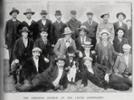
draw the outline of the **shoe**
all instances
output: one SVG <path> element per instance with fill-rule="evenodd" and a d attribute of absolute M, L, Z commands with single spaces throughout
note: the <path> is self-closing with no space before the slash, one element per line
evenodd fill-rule
<path fill-rule="evenodd" d="M 32 90 L 32 85 L 30 84 L 22 84 L 24 85 L 19 86 L 21 85 L 16 85 L 16 89 L 21 92 L 25 92 L 30 90 L 31 88 Z"/>

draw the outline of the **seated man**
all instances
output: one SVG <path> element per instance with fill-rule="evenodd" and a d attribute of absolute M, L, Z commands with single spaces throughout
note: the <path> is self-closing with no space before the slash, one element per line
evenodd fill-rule
<path fill-rule="evenodd" d="M 105 79 L 109 82 L 110 87 L 118 90 L 127 90 L 132 87 L 132 55 L 130 53 L 131 46 L 127 44 L 124 44 L 123 47 L 124 54 L 122 56 L 118 56 L 117 58 L 113 69 L 114 69 L 114 73 L 109 76 L 110 77 Z"/>
<path fill-rule="evenodd" d="M 21 71 L 16 71 L 22 68 L 19 67 L 23 66 L 26 60 L 27 59 L 31 57 L 32 55 L 32 51 L 31 53 L 33 46 L 33 41 L 32 40 L 28 38 L 28 35 L 29 31 L 27 27 L 23 27 L 21 31 L 21 36 L 17 41 L 16 39 L 15 45 L 13 51 L 13 59 L 14 59 L 11 65 L 11 70 L 13 75 L 15 79 L 15 83 L 18 82 L 20 82 L 22 80 L 20 75 L 20 79 L 15 76 L 17 76 L 16 73 Z"/>
<path fill-rule="evenodd" d="M 29 87 L 33 79 L 40 73 L 41 73 L 48 68 L 48 66 L 44 66 L 45 64 L 44 58 L 43 60 L 40 56 L 40 54 L 42 51 L 40 48 L 36 47 L 34 47 L 32 51 L 32 55 L 33 55 L 31 58 L 27 59 L 22 68 L 22 72 L 24 80 L 24 81 L 23 85 L 19 86 L 17 86 L 17 89 L 21 91 L 22 89 L 22 91 L 26 89 L 28 87 Z"/>
<path fill-rule="evenodd" d="M 21 91 L 31 91 L 29 90 L 34 89 L 38 87 L 43 87 L 41 88 L 45 89 L 45 91 L 49 89 L 54 89 L 54 90 L 67 88 L 67 75 L 65 71 L 64 70 L 65 62 L 65 58 L 63 57 L 59 57 L 57 58 L 56 58 L 54 63 L 51 63 L 49 68 L 43 72 L 39 74 L 33 79 L 29 85 L 25 86 L 25 88 L 21 87 Z"/>

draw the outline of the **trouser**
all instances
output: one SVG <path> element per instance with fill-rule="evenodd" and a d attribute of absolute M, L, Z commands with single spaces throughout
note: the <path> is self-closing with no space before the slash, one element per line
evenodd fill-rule
<path fill-rule="evenodd" d="M 94 37 L 90 37 L 91 39 L 91 44 L 94 46 L 90 49 L 93 50 L 94 50 L 96 45 L 96 38 Z"/>
<path fill-rule="evenodd" d="M 11 64 L 13 60 L 13 48 L 10 48 L 8 49 L 9 53 L 9 74 L 11 71 Z"/>
<path fill-rule="evenodd" d="M 122 91 L 124 90 L 128 90 L 131 86 L 132 88 L 132 81 L 125 77 L 121 77 L 117 75 L 113 74 L 111 75 L 110 76 L 109 86 L 114 89 Z"/>

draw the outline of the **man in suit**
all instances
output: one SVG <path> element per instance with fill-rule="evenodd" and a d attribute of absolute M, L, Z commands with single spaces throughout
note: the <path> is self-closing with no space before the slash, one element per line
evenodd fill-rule
<path fill-rule="evenodd" d="M 29 8 L 27 9 L 26 10 L 23 14 L 27 17 L 26 18 L 21 24 L 20 28 L 24 27 L 24 26 L 28 27 L 29 31 L 30 31 L 29 36 L 29 37 L 35 41 L 37 37 L 37 31 L 38 33 L 37 28 L 37 23 L 32 19 L 32 15 L 33 15 L 36 13 L 34 12 Z"/>
<path fill-rule="evenodd" d="M 57 44 L 56 43 L 58 39 L 63 37 L 64 29 L 66 26 L 66 24 L 61 21 L 62 14 L 60 10 L 56 10 L 55 14 L 56 20 L 52 25 L 52 29 L 53 39 L 53 44 Z"/>
<path fill-rule="evenodd" d="M 27 59 L 32 56 L 32 51 L 31 53 L 33 46 L 33 42 L 29 37 L 28 39 L 28 35 L 29 31 L 27 27 L 23 27 L 21 31 L 21 35 L 23 35 L 18 39 L 16 40 L 13 51 L 13 60 L 11 66 L 11 71 L 14 76 L 16 82 L 20 81 L 21 79 L 20 77 L 20 80 L 16 79 L 17 77 L 16 78 L 17 70 L 19 70 L 20 69 L 21 71 L 21 66 L 23 66 L 26 60 Z M 19 67 L 18 65 L 19 63 Z"/>
<path fill-rule="evenodd" d="M 20 91 L 26 91 L 31 85 L 33 79 L 38 75 L 40 74 L 38 73 L 41 73 L 49 67 L 47 66 L 43 66 L 45 65 L 45 61 L 41 58 L 40 59 L 40 55 L 42 51 L 40 48 L 36 47 L 35 46 L 32 50 L 32 57 L 31 57 L 28 59 L 26 61 L 22 67 L 22 72 L 24 80 L 23 84 L 21 85 L 16 86 L 16 90 L 17 89 Z"/>
<path fill-rule="evenodd" d="M 115 36 L 115 33 L 113 24 L 109 22 L 109 17 L 110 17 L 109 13 L 105 13 L 100 16 L 102 18 L 102 22 L 98 25 L 97 30 L 96 36 L 97 42 L 98 44 L 100 41 L 99 37 L 100 39 L 100 37 L 99 33 L 104 29 L 108 30 L 110 33 L 110 42 L 113 43 L 113 40 Z"/>
<path fill-rule="evenodd" d="M 12 18 L 6 22 L 5 31 L 5 43 L 7 50 L 8 48 L 9 54 L 9 65 L 10 63 L 9 67 L 10 66 L 13 59 L 12 56 L 13 52 L 13 48 L 16 40 L 19 38 L 18 27 L 20 24 L 20 22 L 17 18 L 18 13 L 19 15 L 19 10 L 15 8 L 12 8 L 11 12 L 9 14 Z M 9 72 L 11 69 L 12 68 L 9 68 Z"/>
<path fill-rule="evenodd" d="M 56 44 L 54 48 L 54 52 L 56 56 L 60 56 L 65 55 L 66 51 L 69 46 L 72 46 L 73 47 L 75 51 L 77 51 L 75 42 L 72 38 L 71 36 L 72 32 L 69 27 L 67 27 L 64 29 L 64 33 L 62 34 L 64 34 L 64 38 L 59 39 Z"/>
<path fill-rule="evenodd" d="M 87 12 L 87 16 L 88 20 L 82 24 L 85 25 L 88 31 L 87 36 L 92 39 L 93 48 L 95 48 L 96 42 L 96 34 L 98 23 L 93 20 L 93 13 L 91 12 Z"/>
<path fill-rule="evenodd" d="M 47 30 L 48 35 L 48 39 L 50 42 L 51 44 L 52 42 L 53 37 L 52 39 L 53 36 L 51 34 L 52 22 L 48 19 L 47 18 L 47 14 L 48 14 L 46 10 L 42 10 L 40 14 L 42 18 L 37 22 L 38 28 L 37 36 L 39 37 L 40 35 L 39 36 L 40 32 L 40 31 L 43 27 L 46 31 Z"/>
<path fill-rule="evenodd" d="M 80 28 L 81 24 L 82 23 L 78 20 L 77 20 L 76 16 L 77 18 L 76 14 L 77 16 L 77 12 L 75 10 L 71 10 L 70 13 L 71 18 L 70 19 L 67 23 L 67 25 L 71 30 L 73 32 L 72 37 L 74 40 L 78 37 L 78 30 L 76 29 Z"/>
<path fill-rule="evenodd" d="M 126 30 L 127 32 L 127 26 L 123 21 L 125 20 L 126 16 L 123 12 L 120 12 L 116 14 L 116 18 L 119 20 L 113 24 L 114 26 L 115 34 L 118 28 L 123 28 L 125 31 L 124 37 L 127 37 Z M 115 35 L 117 35 L 116 33 Z"/>
<path fill-rule="evenodd" d="M 121 91 L 126 90 L 127 90 L 131 88 L 132 86 L 132 55 L 130 53 L 131 46 L 128 44 L 124 44 L 122 48 L 123 48 L 124 54 L 122 56 L 118 56 L 116 60 L 115 64 L 113 68 L 114 72 L 106 79 L 109 83 L 110 87 L 118 90 L 123 90 Z"/>

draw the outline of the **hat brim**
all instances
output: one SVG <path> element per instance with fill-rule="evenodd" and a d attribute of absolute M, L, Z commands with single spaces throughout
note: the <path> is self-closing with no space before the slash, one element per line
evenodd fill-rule
<path fill-rule="evenodd" d="M 108 32 L 101 32 L 100 35 L 101 36 L 104 34 L 108 34 L 106 35 L 110 36 L 110 33 Z"/>
<path fill-rule="evenodd" d="M 49 13 L 40 13 L 40 15 L 47 15 Z"/>
<path fill-rule="evenodd" d="M 11 14 L 15 12 L 18 14 L 19 14 L 19 10 L 12 10 L 9 14 L 9 15 L 13 15 Z"/>
<path fill-rule="evenodd" d="M 72 32 L 68 32 L 70 33 L 62 33 L 65 35 L 69 35 L 70 34 L 71 36 Z"/>
<path fill-rule="evenodd" d="M 110 14 L 104 14 L 100 16 L 102 18 L 106 15 L 110 16 L 108 15 Z"/>
<path fill-rule="evenodd" d="M 88 32 L 88 30 L 84 28 L 78 28 L 78 31 L 85 30 L 83 31 Z"/>
<path fill-rule="evenodd" d="M 30 14 L 34 15 L 36 13 L 34 12 L 25 12 L 22 14 L 27 15 L 25 14 Z"/>
<path fill-rule="evenodd" d="M 120 17 L 119 16 L 119 15 L 123 15 L 123 16 L 125 20 L 126 16 L 124 13 L 117 13 L 116 18 Z"/>

